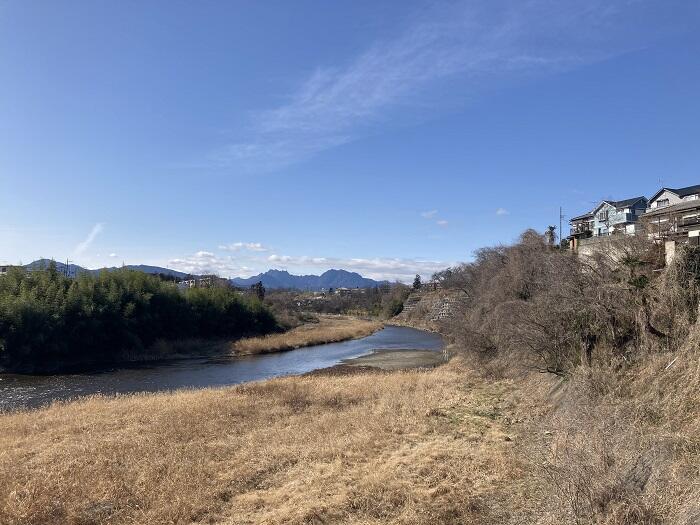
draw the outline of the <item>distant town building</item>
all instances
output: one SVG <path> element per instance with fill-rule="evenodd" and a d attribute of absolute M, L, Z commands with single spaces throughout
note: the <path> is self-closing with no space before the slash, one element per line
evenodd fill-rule
<path fill-rule="evenodd" d="M 339 287 L 337 288 L 332 288 L 329 290 L 329 294 L 341 296 L 347 296 L 354 295 L 365 294 L 367 290 L 366 288 L 361 288 L 357 287 L 355 288 Z"/>
<path fill-rule="evenodd" d="M 441 284 L 438 281 L 432 280 L 424 283 L 422 283 L 420 291 L 423 292 L 436 291 L 442 288 Z"/>
<path fill-rule="evenodd" d="M 176 286 L 180 289 L 197 288 L 225 287 L 229 287 L 230 285 L 228 280 L 214 275 L 202 275 L 204 276 L 194 277 L 190 279 L 184 279 L 178 282 Z"/>

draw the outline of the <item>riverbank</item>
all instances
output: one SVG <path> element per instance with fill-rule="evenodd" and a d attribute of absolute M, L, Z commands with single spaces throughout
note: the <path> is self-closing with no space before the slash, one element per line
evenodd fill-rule
<path fill-rule="evenodd" d="M 386 350 L 376 350 L 368 355 L 345 359 L 341 363 L 331 367 L 318 369 L 307 373 L 306 376 L 317 376 L 330 377 L 368 373 L 379 373 L 418 369 L 431 369 L 447 363 L 446 353 L 430 350 L 384 349 Z"/>
<path fill-rule="evenodd" d="M 384 327 L 384 322 L 339 315 L 318 315 L 315 320 L 285 332 L 234 340 L 227 338 L 189 338 L 177 340 L 159 340 L 147 349 L 139 352 L 122 351 L 112 360 L 102 362 L 90 361 L 56 361 L 39 369 L 35 368 L 21 368 L 14 370 L 0 368 L 0 374 L 9 373 L 48 375 L 105 371 L 121 366 L 192 359 L 240 356 L 289 351 L 300 348 L 361 338 L 371 335 Z"/>
<path fill-rule="evenodd" d="M 0 522 L 9 525 L 51 523 L 188 523 L 192 522 L 243 523 L 493 523 L 512 507 L 505 500 L 518 500 L 526 489 L 524 468 L 514 452 L 521 429 L 514 414 L 519 402 L 511 381 L 481 381 L 457 358 L 435 369 L 377 373 L 365 371 L 351 375 L 290 377 L 228 388 L 112 398 L 91 398 L 35 411 L 0 415 Z"/>
<path fill-rule="evenodd" d="M 249 355 L 285 351 L 316 345 L 338 342 L 365 337 L 381 329 L 385 325 L 379 321 L 362 319 L 349 316 L 319 315 L 318 322 L 308 323 L 283 333 L 266 335 L 261 337 L 245 338 L 231 344 L 230 348 L 233 355 Z"/>
<path fill-rule="evenodd" d="M 432 350 L 394 349 L 388 350 L 377 350 L 368 355 L 344 360 L 341 366 L 360 367 L 370 367 L 388 371 L 403 370 L 415 368 L 433 368 L 446 362 L 446 354 Z"/>

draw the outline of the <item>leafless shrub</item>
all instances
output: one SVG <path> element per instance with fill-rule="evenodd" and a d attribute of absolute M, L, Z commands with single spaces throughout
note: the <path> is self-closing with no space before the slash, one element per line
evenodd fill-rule
<path fill-rule="evenodd" d="M 689 524 L 700 512 L 698 508 L 697 466 L 700 462 L 700 406 L 697 401 L 700 388 L 698 305 L 700 301 L 700 248 L 681 247 L 672 265 L 665 270 L 662 249 L 642 237 L 619 239 L 591 257 L 577 257 L 569 252 L 550 247 L 535 232 L 526 232 L 516 244 L 480 250 L 474 262 L 451 269 L 442 286 L 461 297 L 459 313 L 448 328 L 456 344 L 467 352 L 486 377 L 518 376 L 524 370 L 537 370 L 562 377 L 549 399 L 552 413 L 532 427 L 533 438 L 525 448 L 533 457 L 533 477 L 546 484 L 542 505 L 551 523 L 609 524 L 619 525 L 668 523 Z"/>
<path fill-rule="evenodd" d="M 442 278 L 443 286 L 457 292 L 461 300 L 460 313 L 453 318 L 450 332 L 465 348 L 492 359 L 496 353 L 541 371 L 564 375 L 580 364 L 591 364 L 597 354 L 596 349 L 604 347 L 626 353 L 631 342 L 639 338 L 640 330 L 650 324 L 649 316 L 643 317 L 648 323 L 639 323 L 635 309 L 628 308 L 645 290 L 652 264 L 648 259 L 649 244 L 622 244 L 616 254 L 602 254 L 594 259 L 580 260 L 567 251 L 551 248 L 537 232 L 526 231 L 515 245 L 483 249 L 476 253 L 475 262 L 451 269 Z"/>

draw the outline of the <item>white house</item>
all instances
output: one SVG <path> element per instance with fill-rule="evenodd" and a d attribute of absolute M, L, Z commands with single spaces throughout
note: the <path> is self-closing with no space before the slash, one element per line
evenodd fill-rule
<path fill-rule="evenodd" d="M 682 188 L 662 188 L 649 199 L 648 209 L 653 210 L 660 208 L 677 204 L 684 202 L 696 200 L 700 199 L 700 185 L 691 186 Z"/>

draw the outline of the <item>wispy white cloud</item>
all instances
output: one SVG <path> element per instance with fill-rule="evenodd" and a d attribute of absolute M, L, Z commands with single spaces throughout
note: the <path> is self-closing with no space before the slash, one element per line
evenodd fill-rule
<path fill-rule="evenodd" d="M 117 258 L 118 256 L 118 254 L 116 253 L 110 253 L 108 256 L 111 258 Z"/>
<path fill-rule="evenodd" d="M 510 212 L 506 209 L 501 207 L 496 210 L 496 215 L 501 216 L 508 215 L 509 213 Z"/>
<path fill-rule="evenodd" d="M 449 79 L 459 81 L 462 99 L 468 98 L 486 82 L 503 81 L 517 76 L 561 70 L 603 59 L 630 49 L 636 42 L 618 26 L 638 3 L 627 0 L 563 0 L 559 2 L 536 0 L 525 2 L 477 2 L 467 0 L 441 5 L 418 16 L 395 38 L 376 42 L 359 55 L 342 65 L 317 68 L 281 106 L 254 113 L 248 139 L 228 145 L 217 152 L 212 161 L 220 165 L 244 164 L 259 169 L 277 168 L 362 137 L 390 118 L 393 110 L 426 106 L 419 96 Z"/>
<path fill-rule="evenodd" d="M 421 212 L 421 217 L 434 223 L 439 226 L 444 228 L 448 226 L 448 221 L 444 219 L 438 218 L 438 210 L 431 210 L 429 211 Z"/>
<path fill-rule="evenodd" d="M 236 252 L 242 250 L 246 250 L 254 252 L 265 252 L 271 249 L 258 242 L 236 242 L 232 243 L 223 245 L 219 245 L 219 249 L 227 251 L 231 251 Z"/>
<path fill-rule="evenodd" d="M 413 280 L 417 273 L 426 278 L 452 264 L 440 261 L 417 259 L 393 258 L 345 258 L 327 257 L 293 256 L 272 254 L 268 259 L 269 262 L 280 268 L 291 270 L 298 268 L 307 271 L 312 270 L 320 272 L 333 268 L 358 272 L 364 276 L 379 280 L 384 280 L 408 282 Z"/>
<path fill-rule="evenodd" d="M 231 256 L 220 257 L 213 253 L 208 251 L 198 251 L 195 254 L 181 258 L 176 258 L 168 260 L 168 266 L 174 269 L 194 274 L 213 274 L 225 277 L 229 277 L 251 270 Z"/>
<path fill-rule="evenodd" d="M 96 223 L 91 230 L 85 239 L 75 247 L 74 252 L 75 255 L 82 255 L 90 246 L 98 235 L 103 231 L 104 227 L 104 223 Z"/>

